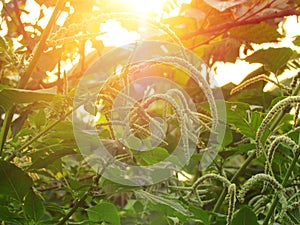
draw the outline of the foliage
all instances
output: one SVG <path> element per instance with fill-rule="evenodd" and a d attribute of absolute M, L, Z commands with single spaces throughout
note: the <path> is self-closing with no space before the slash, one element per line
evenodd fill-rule
<path fill-rule="evenodd" d="M 27 0 L 2 1 L 1 28 L 7 27 L 7 33 L 0 36 L 0 126 L 0 221 L 4 224 L 211 224 L 300 224 L 299 165 L 299 91 L 300 63 L 298 50 L 300 34 L 294 38 L 292 47 L 277 47 L 285 35 L 284 26 L 287 16 L 299 16 L 300 2 L 295 0 L 265 0 L 243 1 L 195 0 L 181 5 L 175 0 L 165 1 L 163 15 L 142 15 L 121 0 L 106 1 L 82 0 L 35 1 L 40 9 L 38 20 L 27 23 L 22 22 L 21 14 L 27 14 L 25 7 Z M 148 186 L 127 186 L 115 183 L 102 177 L 103 171 L 95 171 L 81 154 L 75 140 L 71 115 L 77 106 L 73 102 L 78 82 L 92 63 L 111 49 L 100 40 L 101 34 L 100 25 L 111 19 L 118 20 L 124 28 L 131 31 L 150 30 L 146 35 L 141 32 L 141 39 L 172 42 L 194 52 L 212 69 L 219 62 L 234 62 L 238 59 L 243 59 L 251 63 L 260 63 L 261 67 L 248 75 L 240 85 L 229 84 L 222 87 L 227 118 L 218 117 L 218 100 L 213 98 L 209 76 L 203 77 L 198 67 L 187 62 L 185 52 L 179 57 L 163 57 L 160 63 L 149 61 L 123 67 L 121 72 L 106 81 L 103 89 L 98 94 L 98 103 L 83 106 L 92 115 L 97 114 L 99 105 L 103 113 L 95 125 L 104 144 L 118 161 L 141 165 L 152 165 L 169 156 L 182 136 L 187 157 L 189 140 L 197 142 L 197 151 L 193 153 L 189 164 L 172 175 L 168 180 Z M 123 126 L 122 121 L 112 121 L 109 116 L 112 110 L 114 99 L 128 82 L 134 82 L 136 78 L 149 73 L 154 73 L 173 81 L 186 91 L 193 100 L 198 110 L 197 114 L 190 113 L 187 106 L 184 112 L 178 107 L 187 105 L 181 94 L 173 90 L 161 95 L 154 95 L 143 102 L 138 102 L 130 112 L 130 123 L 135 135 L 127 140 L 131 146 L 142 146 L 138 139 L 147 137 L 152 131 L 165 132 L 159 120 L 152 119 L 161 116 L 170 126 L 164 138 L 156 137 L 162 143 L 158 146 L 146 145 L 151 151 L 141 152 L 125 148 L 113 134 L 111 127 L 114 122 L 118 122 Z M 204 152 L 210 151 L 208 144 L 209 135 L 214 132 L 219 123 L 227 127 L 223 137 L 217 137 L 220 143 L 218 154 L 211 165 L 203 171 L 198 167 Z M 192 119 L 200 120 L 200 135 L 195 137 L 189 132 Z M 54 10 L 45 28 L 42 23 L 47 9 Z M 282 81 L 278 78 L 286 71 L 292 71 L 295 75 Z M 56 22 L 62 13 L 68 15 L 62 26 Z M 180 7 L 180 14 L 167 18 L 168 13 Z M 275 84 L 271 91 L 263 91 L 268 82 Z M 72 70 L 66 72 L 62 66 L 72 63 Z M 92 46 L 94 53 L 85 54 L 88 44 Z M 182 69 L 194 75 L 194 81 Z M 107 65 L 109 72 L 117 71 Z M 263 47 L 270 43 L 274 47 Z"/>

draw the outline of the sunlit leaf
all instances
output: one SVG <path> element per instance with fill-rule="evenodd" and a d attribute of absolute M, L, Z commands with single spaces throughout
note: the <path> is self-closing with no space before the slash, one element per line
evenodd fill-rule
<path fill-rule="evenodd" d="M 204 56 L 203 56 L 206 61 L 212 60 L 213 62 L 220 61 L 230 62 L 234 63 L 239 55 L 239 51 L 241 44 L 241 42 L 236 39 L 231 38 L 227 38 L 217 42 L 209 44 L 205 49 Z"/>
<path fill-rule="evenodd" d="M 221 0 L 205 0 L 203 1 L 207 3 L 207 4 L 221 12 L 225 11 L 225 10 L 230 8 L 241 4 L 247 1 L 245 0 L 229 0 L 225 1 Z"/>
<path fill-rule="evenodd" d="M 0 195 L 5 196 L 9 196 L 14 198 L 20 201 L 22 201 L 23 197 L 29 192 L 31 187 L 33 183 L 32 179 L 18 167 L 13 164 L 10 163 L 5 161 L 0 161 Z"/>
<path fill-rule="evenodd" d="M 284 67 L 291 58 L 294 53 L 294 51 L 290 48 L 282 47 L 284 48 L 275 48 L 261 49 L 255 52 L 251 55 L 245 58 L 246 61 L 250 63 L 260 63 L 264 65 L 266 69 L 276 74 Z"/>
<path fill-rule="evenodd" d="M 294 45 L 299 46 L 300 46 L 300 36 L 296 36 L 295 40 L 293 42 Z"/>
<path fill-rule="evenodd" d="M 41 55 L 37 64 L 37 68 L 42 71 L 52 71 L 55 67 L 58 62 L 58 58 L 59 59 L 62 52 L 62 49 L 60 48 L 55 48 L 57 49 L 47 52 L 45 52 Z"/>
<path fill-rule="evenodd" d="M 6 42 L 3 37 L 0 36 L 0 52 L 2 52 L 2 50 L 6 48 Z"/>
<path fill-rule="evenodd" d="M 265 22 L 260 22 L 262 23 L 247 25 L 232 28 L 229 32 L 231 37 L 247 41 L 247 42 L 251 42 L 260 44 L 266 42 L 271 42 L 275 41 L 279 38 L 281 37 L 281 36 L 275 27 Z"/>
<path fill-rule="evenodd" d="M 54 96 L 53 94 L 37 91 L 22 90 L 20 89 L 7 88 L 5 89 L 0 90 L 0 106 L 5 110 L 6 110 L 13 105 L 12 104 L 30 103 L 38 101 L 48 101 L 48 102 L 52 100 Z"/>

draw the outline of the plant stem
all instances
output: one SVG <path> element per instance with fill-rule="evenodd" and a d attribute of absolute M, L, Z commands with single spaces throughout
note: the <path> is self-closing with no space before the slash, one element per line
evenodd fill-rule
<path fill-rule="evenodd" d="M 88 192 L 87 192 L 77 201 L 76 202 L 72 208 L 57 224 L 58 225 L 64 225 L 65 223 L 76 211 L 84 202 L 86 200 L 90 193 Z"/>
<path fill-rule="evenodd" d="M 13 118 L 14 112 L 16 108 L 14 104 L 13 106 L 8 109 L 5 114 L 4 122 L 1 130 L 0 139 L 0 157 L 2 154 L 3 150 L 6 139 L 9 129 L 11 122 Z"/>
<path fill-rule="evenodd" d="M 286 173 L 284 178 L 282 182 L 282 186 L 285 187 L 294 168 L 298 160 L 300 154 L 300 150 L 299 148 L 295 155 L 293 160 L 287 172 Z M 270 208 L 268 212 L 262 225 L 268 225 L 270 219 L 274 213 L 275 210 L 278 202 L 279 201 L 278 194 L 278 192 L 274 197 Z"/>

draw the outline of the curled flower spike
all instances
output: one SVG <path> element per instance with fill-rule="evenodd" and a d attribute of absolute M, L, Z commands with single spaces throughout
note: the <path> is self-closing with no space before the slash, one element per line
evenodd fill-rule
<path fill-rule="evenodd" d="M 204 69 L 201 71 L 195 68 L 191 63 L 184 59 L 178 57 L 168 56 L 163 56 L 165 57 L 160 57 L 156 59 L 145 61 L 142 62 L 138 64 L 132 65 L 129 71 L 130 74 L 132 74 L 143 69 L 148 68 L 149 65 L 153 66 L 153 64 L 160 64 L 165 63 L 170 65 L 174 65 L 175 67 L 180 68 L 187 71 L 191 76 L 198 84 L 200 86 L 206 97 L 210 106 L 212 117 L 212 123 L 213 132 L 216 130 L 218 122 L 218 117 L 216 104 L 213 93 L 208 83 L 205 78 L 207 74 L 208 70 Z"/>
<path fill-rule="evenodd" d="M 282 186 L 276 179 L 269 175 L 263 174 L 257 174 L 255 175 L 245 182 L 240 191 L 238 197 L 239 201 L 243 203 L 244 202 L 244 198 L 248 191 L 249 191 L 259 182 L 268 182 L 272 186 L 274 190 L 279 191 L 283 190 L 283 188 Z"/>
<path fill-rule="evenodd" d="M 291 89 L 294 89 L 297 85 L 297 83 L 300 78 L 300 73 L 299 71 L 295 77 L 293 77 L 293 79 L 290 85 Z"/>
<path fill-rule="evenodd" d="M 257 151 L 257 155 L 261 155 L 260 154 L 262 150 L 261 143 L 260 141 L 263 134 L 268 125 L 279 112 L 287 106 L 289 106 L 295 104 L 300 103 L 300 96 L 290 96 L 280 101 L 274 106 L 271 109 L 263 120 L 256 134 L 256 141 Z"/>
<path fill-rule="evenodd" d="M 164 63 L 168 64 L 173 65 L 178 68 L 180 68 L 187 71 L 192 78 L 196 81 L 203 91 L 207 99 L 210 106 L 212 116 L 213 120 L 213 129 L 216 129 L 218 122 L 218 117 L 216 104 L 213 93 L 208 83 L 205 78 L 207 74 L 206 75 L 207 71 L 205 70 L 201 71 L 195 68 L 191 63 L 184 59 L 178 57 L 166 56 L 154 60 L 150 60 L 144 63 L 154 62 L 152 63 Z"/>
<path fill-rule="evenodd" d="M 288 205 L 287 200 L 285 196 L 283 191 L 280 191 L 278 195 L 279 199 L 279 201 L 281 204 L 281 209 L 279 215 L 278 213 L 279 220 L 282 220 L 284 216 L 287 211 Z"/>
<path fill-rule="evenodd" d="M 272 163 L 274 155 L 275 152 L 280 143 L 283 143 L 287 145 L 292 148 L 293 153 L 295 153 L 295 149 L 299 148 L 298 147 L 298 146 L 292 139 L 287 136 L 283 135 L 279 135 L 281 136 L 277 136 L 272 142 L 270 146 L 267 151 L 267 159 L 269 163 L 266 163 L 265 170 L 265 174 L 269 174 L 271 168 L 269 168 L 269 164 L 272 165 Z"/>
<path fill-rule="evenodd" d="M 194 182 L 190 190 L 192 190 L 184 197 L 187 199 L 189 199 L 193 192 L 196 195 L 198 202 L 202 208 L 203 205 L 204 207 L 204 203 L 199 194 L 200 193 L 199 190 L 197 190 L 201 183 L 202 183 L 206 180 L 211 179 L 217 180 L 224 184 L 228 189 L 231 184 L 230 181 L 226 178 L 221 176 L 221 175 L 210 173 L 212 174 L 207 174 L 197 179 L 196 182 Z"/>
<path fill-rule="evenodd" d="M 231 184 L 228 188 L 228 196 L 229 204 L 227 218 L 227 225 L 230 225 L 232 220 L 233 214 L 235 209 L 236 199 L 236 186 L 235 184 Z"/>
<path fill-rule="evenodd" d="M 287 208 L 288 211 L 292 211 L 297 209 L 300 208 L 300 200 L 295 202 L 294 202 L 290 204 Z"/>
<path fill-rule="evenodd" d="M 300 104 L 297 104 L 295 109 L 294 120 L 294 125 L 292 126 L 296 127 L 297 126 L 297 122 L 299 115 L 300 108 Z"/>

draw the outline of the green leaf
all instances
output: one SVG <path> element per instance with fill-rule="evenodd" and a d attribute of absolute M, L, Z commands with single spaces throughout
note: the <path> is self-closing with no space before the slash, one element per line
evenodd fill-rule
<path fill-rule="evenodd" d="M 6 47 L 6 42 L 4 38 L 0 36 L 0 52 L 1 50 L 1 49 L 5 49 Z"/>
<path fill-rule="evenodd" d="M 5 161 L 0 161 L 0 195 L 13 197 L 14 198 L 20 201 L 22 201 L 23 197 L 29 192 L 33 183 L 32 179 L 18 167 L 13 164 L 10 163 Z"/>
<path fill-rule="evenodd" d="M 228 128 L 226 128 L 224 138 L 222 135 L 217 137 L 218 142 L 223 144 L 221 145 L 224 147 L 230 144 L 231 144 L 232 140 L 233 142 L 233 138 L 232 131 Z"/>
<path fill-rule="evenodd" d="M 260 63 L 264 65 L 267 70 L 276 74 L 278 74 L 291 58 L 294 53 L 294 51 L 290 48 L 284 47 L 282 48 L 275 48 L 261 49 L 255 52 L 251 55 L 245 58 L 246 61 L 250 63 Z"/>
<path fill-rule="evenodd" d="M 299 46 L 300 46 L 300 36 L 296 36 L 295 40 L 293 42 L 294 45 Z"/>
<path fill-rule="evenodd" d="M 167 206 L 172 209 L 185 216 L 191 216 L 192 214 L 180 204 L 176 201 L 167 199 L 156 195 L 153 195 L 145 191 L 139 190 L 137 191 L 135 191 L 136 196 L 141 197 L 139 198 L 145 199 L 149 201 L 154 204 L 160 204 L 166 206 Z"/>
<path fill-rule="evenodd" d="M 26 218 L 34 220 L 36 223 L 44 214 L 44 208 L 42 199 L 32 191 L 31 191 L 26 195 L 24 203 L 24 211 Z"/>
<path fill-rule="evenodd" d="M 45 110 L 40 110 L 37 114 L 33 114 L 29 115 L 30 122 L 31 120 L 34 123 L 35 127 L 39 129 L 44 125 L 46 124 L 46 115 L 44 111 Z"/>
<path fill-rule="evenodd" d="M 33 163 L 29 168 L 30 170 L 34 170 L 38 169 L 45 168 L 56 161 L 57 160 L 67 155 L 73 155 L 77 153 L 74 150 L 70 149 L 63 149 L 46 156 L 45 158 L 39 158 L 33 162 Z"/>
<path fill-rule="evenodd" d="M 205 51 L 203 57 L 205 61 L 209 61 L 211 58 L 214 62 L 218 61 L 229 62 L 235 63 L 236 59 L 239 55 L 239 51 L 241 44 L 239 40 L 231 38 L 228 38 L 212 43 L 211 42 Z"/>
<path fill-rule="evenodd" d="M 197 207 L 191 206 L 189 207 L 189 211 L 193 213 L 194 214 L 193 218 L 196 219 L 201 220 L 204 225 L 210 225 L 210 217 L 209 212 L 201 209 Z"/>
<path fill-rule="evenodd" d="M 165 149 L 160 147 L 157 147 L 150 150 L 144 151 L 138 151 L 136 155 L 137 160 L 143 160 L 141 161 L 147 164 L 145 165 L 152 165 L 160 162 L 167 158 L 169 156 L 169 152 Z"/>
<path fill-rule="evenodd" d="M 257 218 L 255 214 L 252 210 L 252 209 L 247 206 L 244 206 L 234 214 L 233 219 L 231 223 L 231 225 L 257 225 L 259 224 L 257 220 Z"/>
<path fill-rule="evenodd" d="M 241 26 L 230 29 L 230 36 L 237 39 L 244 40 L 248 42 L 255 43 L 259 44 L 267 42 L 273 42 L 277 40 L 277 39 L 281 37 L 280 33 L 276 30 L 276 28 L 265 22 L 260 22 L 262 23 Z"/>
<path fill-rule="evenodd" d="M 10 212 L 8 207 L 4 206 L 0 206 L 0 219 L 1 221 L 5 221 L 8 225 L 8 222 L 16 224 L 25 224 L 25 221 L 23 221 L 23 217 L 22 219 L 18 214 Z"/>
<path fill-rule="evenodd" d="M 42 71 L 52 71 L 55 67 L 58 61 L 57 59 L 59 59 L 61 55 L 62 50 L 60 49 L 62 48 L 55 48 L 54 50 L 42 53 L 37 63 L 37 68 Z"/>
<path fill-rule="evenodd" d="M 0 91 L 0 106 L 5 110 L 6 110 L 11 107 L 12 104 L 33 103 L 31 102 L 42 101 L 51 101 L 55 95 L 39 91 L 35 91 L 25 90 L 10 88 L 6 88 L 1 90 Z"/>
<path fill-rule="evenodd" d="M 87 209 L 88 217 L 91 222 L 95 222 L 99 223 L 102 222 L 107 222 L 113 225 L 120 225 L 120 216 L 119 216 L 117 208 L 113 204 L 105 202 L 103 202 L 95 206 L 91 207 Z"/>

